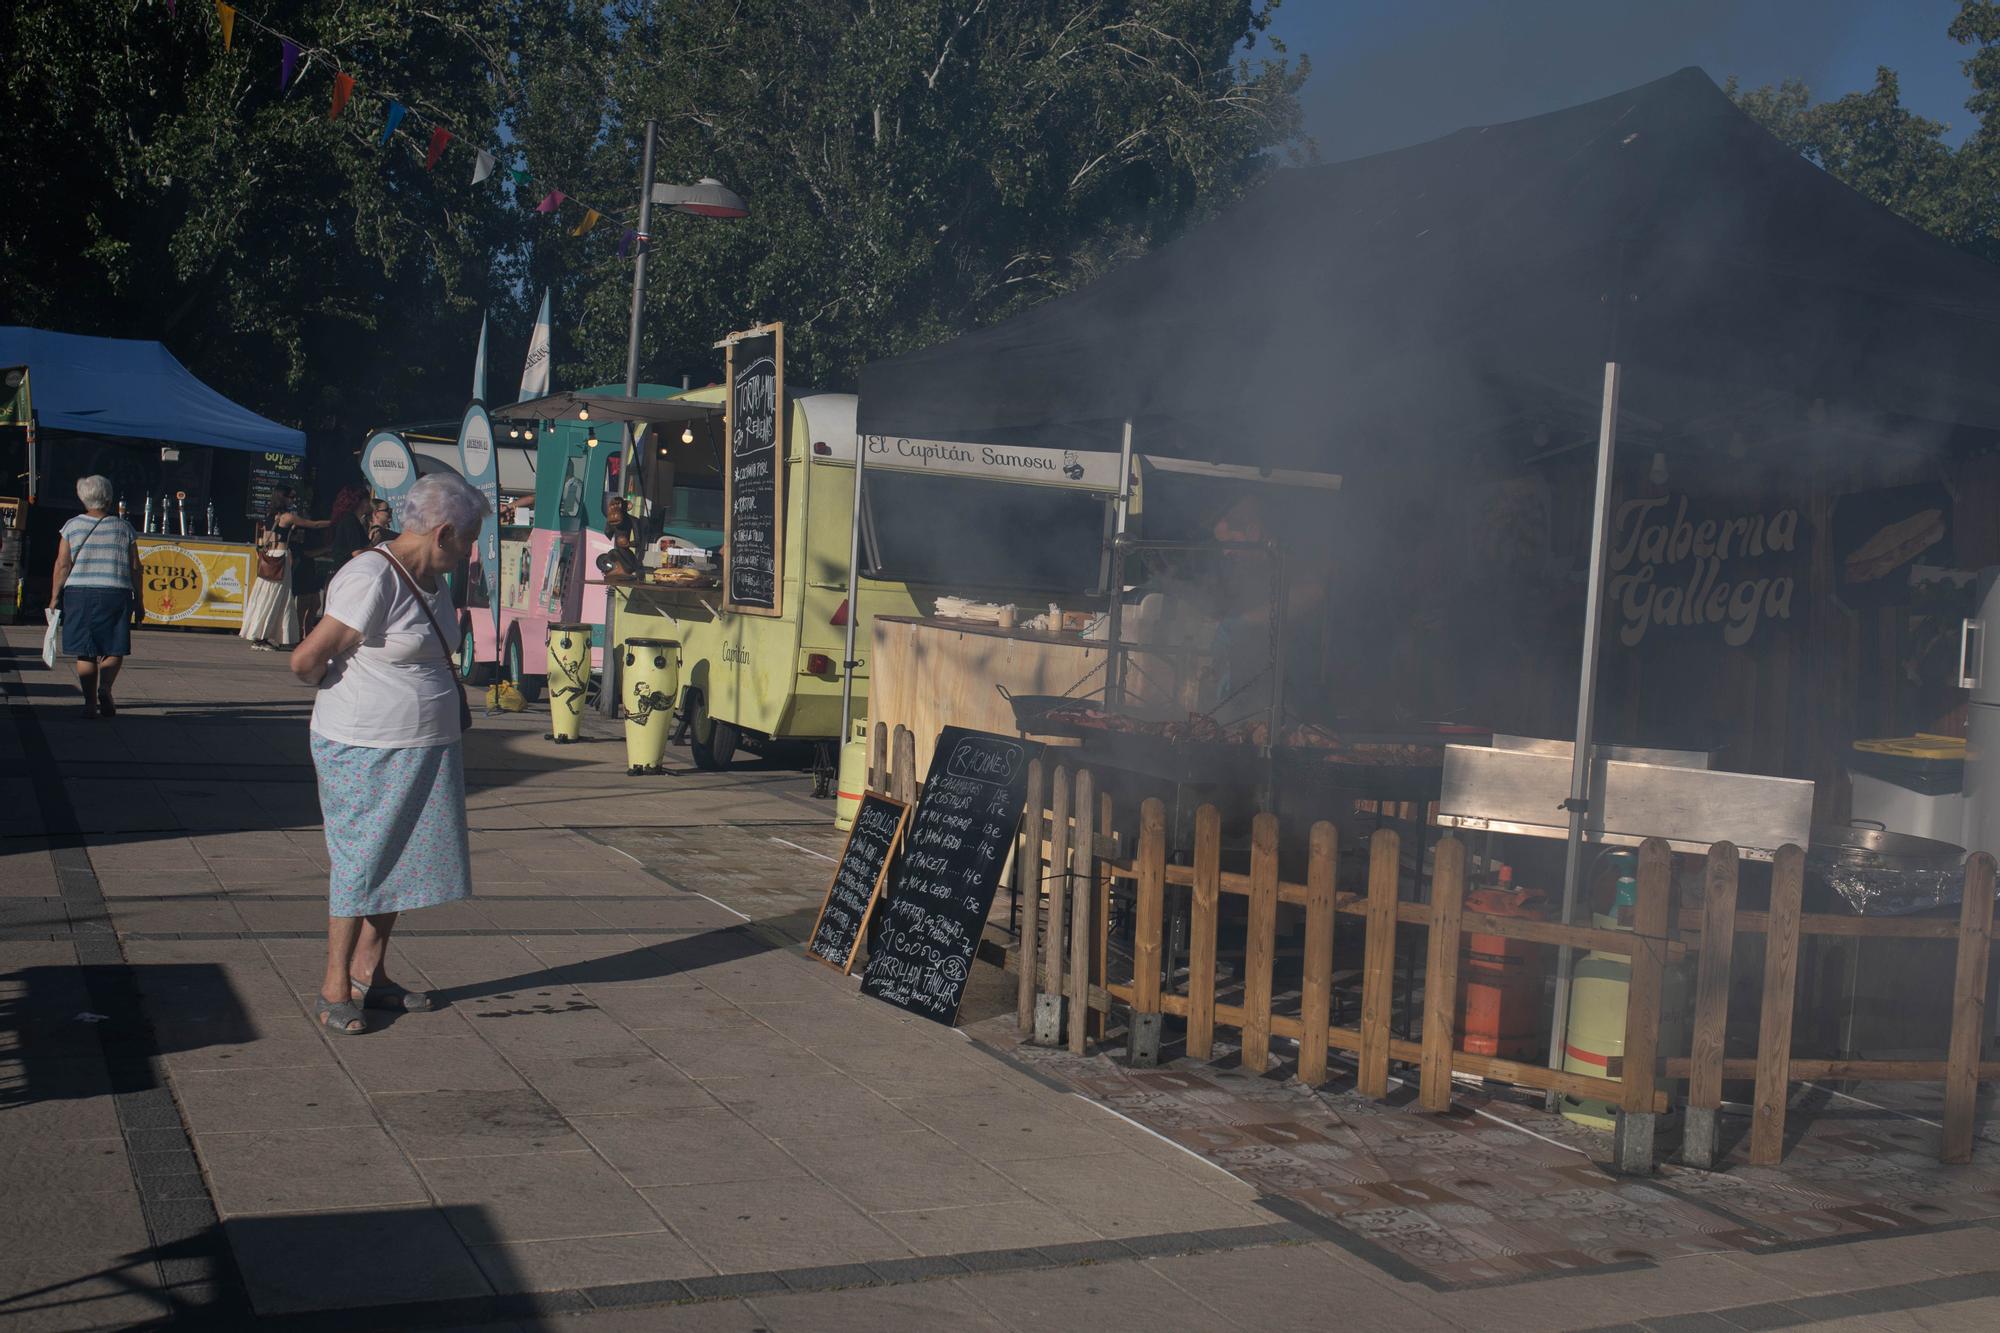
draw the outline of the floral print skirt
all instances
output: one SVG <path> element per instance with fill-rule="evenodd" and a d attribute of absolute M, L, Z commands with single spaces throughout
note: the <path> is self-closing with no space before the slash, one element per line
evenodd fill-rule
<path fill-rule="evenodd" d="M 331 863 L 329 916 L 356 917 L 414 910 L 472 896 L 461 741 L 426 747 L 378 748 L 344 745 L 313 733 L 310 741 Z"/>

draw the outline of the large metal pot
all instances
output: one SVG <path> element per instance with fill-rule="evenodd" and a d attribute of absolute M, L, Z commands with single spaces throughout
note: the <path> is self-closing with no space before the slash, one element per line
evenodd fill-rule
<path fill-rule="evenodd" d="M 1967 852 L 1962 848 L 1944 841 L 1891 832 L 1879 826 L 1858 823 L 1846 826 L 1822 825 L 1812 829 L 1808 860 L 1848 869 L 1913 871 L 1955 869 L 1963 863 Z"/>

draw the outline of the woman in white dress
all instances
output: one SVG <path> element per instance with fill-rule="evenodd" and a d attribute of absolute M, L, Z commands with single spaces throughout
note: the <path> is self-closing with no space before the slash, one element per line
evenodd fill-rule
<path fill-rule="evenodd" d="M 300 531 L 331 527 L 330 521 L 306 519 L 295 512 L 293 491 L 286 487 L 275 488 L 263 527 L 263 539 L 259 551 L 257 575 L 247 602 L 239 635 L 260 651 L 274 651 L 294 645 L 301 639 L 298 606 L 294 591 L 294 571 L 298 555 L 292 548 Z"/>

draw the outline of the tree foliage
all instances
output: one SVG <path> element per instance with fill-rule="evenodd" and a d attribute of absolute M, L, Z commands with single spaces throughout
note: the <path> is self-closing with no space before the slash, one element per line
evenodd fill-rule
<path fill-rule="evenodd" d="M 867 358 L 955 333 L 1079 285 L 1231 199 L 1284 151 L 1304 151 L 1296 93 L 1307 71 L 1266 37 L 1275 0 L 370 0 L 277 0 L 242 11 L 232 51 L 223 51 L 212 6 L 156 0 L 16 0 L 1 13 L 0 164 L 23 201 L 0 218 L 0 322 L 163 340 L 200 376 L 255 408 L 351 447 L 363 425 L 458 411 L 480 311 L 497 314 L 496 349 L 519 346 L 542 285 L 556 288 L 558 384 L 622 379 L 630 268 L 604 239 L 633 224 L 643 124 L 658 121 L 658 180 L 722 179 L 750 200 L 751 219 L 731 225 L 656 213 L 642 367 L 649 378 L 710 373 L 716 337 L 759 320 L 786 319 L 794 382 L 847 383 Z M 434 122 L 484 147 L 502 143 L 534 173 L 607 211 L 596 235 L 571 237 L 577 214 L 535 215 L 535 196 L 496 180 L 474 187 L 463 147 L 426 173 L 423 147 Z M 277 41 L 249 25 L 256 18 L 308 47 L 292 86 L 279 90 Z M 326 115 L 334 69 L 355 75 L 360 91 L 338 121 Z M 390 95 L 409 104 L 401 134 L 377 144 Z M 513 388 L 496 353 L 494 390 Z"/>

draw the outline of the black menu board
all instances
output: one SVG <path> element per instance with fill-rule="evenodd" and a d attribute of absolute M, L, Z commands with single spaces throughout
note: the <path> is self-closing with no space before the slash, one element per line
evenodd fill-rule
<path fill-rule="evenodd" d="M 782 326 L 774 323 L 734 337 L 728 352 L 726 415 L 728 455 L 725 471 L 725 605 L 733 611 L 777 616 L 781 608 L 784 481 Z"/>
<path fill-rule="evenodd" d="M 809 954 L 844 973 L 851 971 L 856 953 L 872 915 L 909 807 L 901 802 L 871 791 L 864 793 L 807 949 Z"/>
<path fill-rule="evenodd" d="M 272 451 L 260 454 L 251 466 L 246 497 L 246 517 L 262 521 L 268 512 L 273 492 L 277 487 L 289 485 L 298 496 L 303 475 L 304 458 Z"/>
<path fill-rule="evenodd" d="M 862 982 L 863 992 L 946 1026 L 954 1022 L 976 949 L 1023 810 L 1028 765 L 1042 751 L 1038 743 L 946 726 L 940 733 L 925 786 L 908 822 Z"/>

